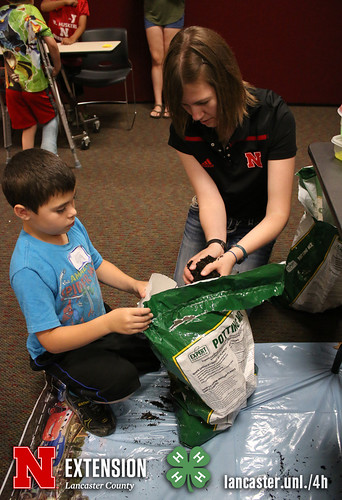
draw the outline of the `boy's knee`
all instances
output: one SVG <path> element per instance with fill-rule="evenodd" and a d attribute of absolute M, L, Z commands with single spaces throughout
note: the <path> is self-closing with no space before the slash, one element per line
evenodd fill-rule
<path fill-rule="evenodd" d="M 136 367 L 132 364 L 128 362 L 120 363 L 112 373 L 111 376 L 106 376 L 106 381 L 102 383 L 102 387 L 96 390 L 89 390 L 81 387 L 79 391 L 82 395 L 88 397 L 88 398 L 98 402 L 114 402 L 126 399 L 141 387 L 139 377 L 139 373 Z"/>

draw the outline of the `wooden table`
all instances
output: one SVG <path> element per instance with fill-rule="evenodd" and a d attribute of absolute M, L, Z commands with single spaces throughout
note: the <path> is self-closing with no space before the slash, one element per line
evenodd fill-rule
<path fill-rule="evenodd" d="M 330 142 L 317 142 L 309 145 L 308 150 L 311 159 L 326 198 L 328 204 L 334 218 L 340 236 L 342 239 L 342 162 L 335 157 L 334 152 L 334 145 Z"/>

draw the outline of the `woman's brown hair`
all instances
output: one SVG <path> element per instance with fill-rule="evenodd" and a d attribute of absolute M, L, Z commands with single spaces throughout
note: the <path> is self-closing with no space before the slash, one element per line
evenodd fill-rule
<path fill-rule="evenodd" d="M 214 88 L 217 96 L 217 124 L 216 128 L 219 139 L 223 142 L 227 140 L 238 125 L 241 125 L 244 117 L 247 113 L 247 106 L 257 104 L 255 99 L 248 89 L 249 85 L 243 81 L 239 67 L 233 52 L 225 41 L 219 34 L 212 30 L 204 27 L 192 26 L 182 30 L 173 38 L 163 65 L 164 96 L 165 102 L 170 112 L 173 124 L 178 135 L 184 137 L 189 115 L 181 106 L 184 84 L 194 83 L 199 80 L 203 80 Z"/>

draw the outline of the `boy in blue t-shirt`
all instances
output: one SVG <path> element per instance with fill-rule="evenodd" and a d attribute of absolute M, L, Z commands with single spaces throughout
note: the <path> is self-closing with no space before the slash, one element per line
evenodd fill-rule
<path fill-rule="evenodd" d="M 146 339 L 138 334 L 148 328 L 153 316 L 149 308 L 119 308 L 106 313 L 100 288 L 99 281 L 142 298 L 145 294 L 147 282 L 135 280 L 101 257 L 92 244 L 84 227 L 76 216 L 75 201 L 75 177 L 73 171 L 57 156 L 42 149 L 29 149 L 16 154 L 5 168 L 2 183 L 2 188 L 7 200 L 23 223 L 12 257 L 10 267 L 10 280 L 26 321 L 28 333 L 27 345 L 33 370 L 42 370 L 66 384 L 66 399 L 88 431 L 99 436 L 110 435 L 115 429 L 115 418 L 108 404 L 124 399 L 140 387 L 139 374 L 158 370 L 159 362 L 152 352 Z"/>

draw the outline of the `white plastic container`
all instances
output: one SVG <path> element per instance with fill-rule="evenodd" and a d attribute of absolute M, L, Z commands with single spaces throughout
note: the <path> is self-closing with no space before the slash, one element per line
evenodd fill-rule
<path fill-rule="evenodd" d="M 331 141 L 334 145 L 334 149 L 335 155 L 336 158 L 342 161 L 342 133 L 341 135 L 337 135 L 332 138 Z"/>
<path fill-rule="evenodd" d="M 340 107 L 339 107 L 337 111 L 341 118 L 340 123 L 340 133 L 342 136 L 342 103 Z"/>

